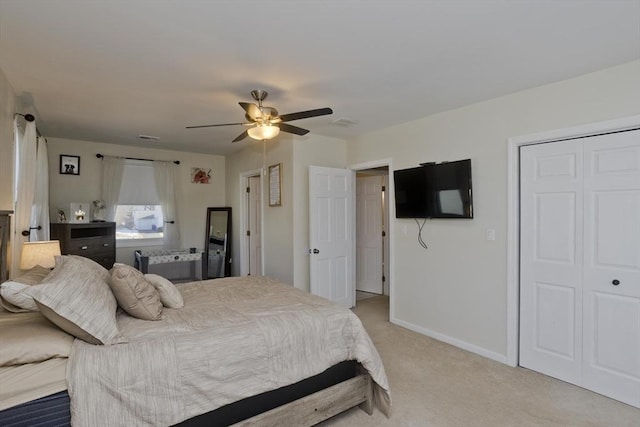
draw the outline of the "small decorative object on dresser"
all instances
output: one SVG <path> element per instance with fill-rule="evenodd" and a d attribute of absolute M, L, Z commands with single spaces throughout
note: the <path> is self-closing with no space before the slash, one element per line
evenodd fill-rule
<path fill-rule="evenodd" d="M 95 261 L 109 270 L 115 262 L 115 222 L 97 222 L 95 223 L 50 223 L 50 229 L 51 239 L 60 241 L 61 252 L 64 256 L 68 254 L 75 255 L 80 255 Z"/>
<path fill-rule="evenodd" d="M 74 223 L 89 223 L 89 217 L 90 203 L 86 202 L 80 202 L 78 203 L 70 203 L 69 222 Z"/>

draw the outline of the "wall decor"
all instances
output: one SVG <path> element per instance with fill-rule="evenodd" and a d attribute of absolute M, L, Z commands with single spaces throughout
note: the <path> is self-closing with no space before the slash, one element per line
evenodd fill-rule
<path fill-rule="evenodd" d="M 195 167 L 191 169 L 191 183 L 209 184 L 211 179 L 211 175 L 212 169 L 199 168 Z"/>
<path fill-rule="evenodd" d="M 60 169 L 58 173 L 68 175 L 80 175 L 80 156 L 77 156 L 61 154 L 60 157 Z"/>
<path fill-rule="evenodd" d="M 269 206 L 282 206 L 281 193 L 281 174 L 282 164 L 281 163 L 269 166 L 268 170 L 269 180 Z"/>

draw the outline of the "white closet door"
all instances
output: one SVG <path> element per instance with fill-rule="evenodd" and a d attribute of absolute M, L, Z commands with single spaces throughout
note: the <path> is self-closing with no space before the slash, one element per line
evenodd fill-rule
<path fill-rule="evenodd" d="M 520 365 L 575 384 L 580 384 L 582 365 L 582 237 L 583 233 L 582 198 L 582 141 L 566 141 L 555 143 L 521 147 L 521 214 L 520 343 Z"/>
<path fill-rule="evenodd" d="M 583 382 L 584 387 L 640 408 L 640 131 L 631 131 L 589 138 L 584 140 L 584 187 L 585 209 L 584 270 L 584 359 Z"/>

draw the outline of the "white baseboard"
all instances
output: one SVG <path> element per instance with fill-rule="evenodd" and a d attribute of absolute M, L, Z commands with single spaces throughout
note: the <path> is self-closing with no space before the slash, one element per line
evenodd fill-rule
<path fill-rule="evenodd" d="M 499 362 L 507 365 L 507 356 L 500 354 L 449 336 L 441 333 L 430 330 L 396 318 L 390 318 L 391 323 L 398 325 L 421 334 L 438 340 L 462 349 L 479 355 Z"/>

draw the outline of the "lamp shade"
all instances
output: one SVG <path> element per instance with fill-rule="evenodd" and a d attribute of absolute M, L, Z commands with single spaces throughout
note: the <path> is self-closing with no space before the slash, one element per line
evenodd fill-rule
<path fill-rule="evenodd" d="M 60 246 L 60 241 L 54 240 L 50 241 L 27 242 L 23 244 L 20 265 L 20 269 L 25 270 L 30 269 L 38 265 L 47 268 L 53 268 L 55 265 L 55 256 L 61 255 Z"/>
<path fill-rule="evenodd" d="M 280 132 L 280 128 L 269 124 L 267 125 L 259 125 L 248 129 L 247 134 L 252 138 L 258 140 L 267 140 L 275 138 Z"/>

